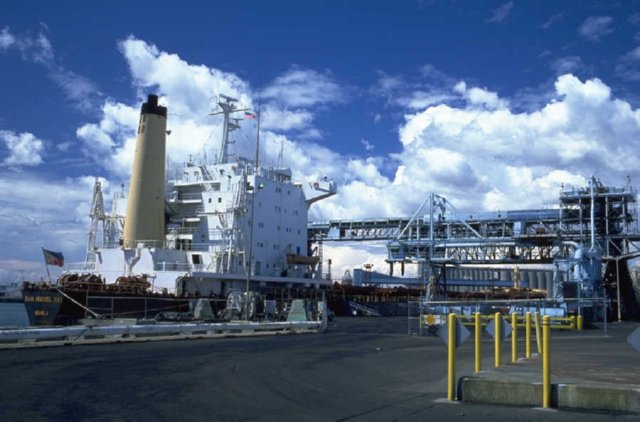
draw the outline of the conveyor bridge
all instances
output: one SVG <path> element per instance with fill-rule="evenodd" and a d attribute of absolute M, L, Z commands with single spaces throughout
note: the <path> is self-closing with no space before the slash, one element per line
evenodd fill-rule
<path fill-rule="evenodd" d="M 364 219 L 360 220 L 336 220 L 309 223 L 309 239 L 325 241 L 388 241 L 388 262 L 417 262 L 436 261 L 460 264 L 498 264 L 551 263 L 555 258 L 568 256 L 579 245 L 590 246 L 592 234 L 594 246 L 606 257 L 623 256 L 637 251 L 634 245 L 640 238 L 636 209 L 637 193 L 630 185 L 621 188 L 607 187 L 594 180 L 592 184 L 594 188 L 566 189 L 561 192 L 559 206 L 555 208 L 471 213 L 458 211 L 444 198 L 435 194 L 430 195 L 412 217 Z"/>
<path fill-rule="evenodd" d="M 313 222 L 308 225 L 309 238 L 321 243 L 327 241 L 385 241 L 387 245 L 387 259 L 392 276 L 394 264 L 400 264 L 403 274 L 405 264 L 418 264 L 420 278 L 433 287 L 433 296 L 447 296 L 446 269 L 463 265 L 497 265 L 514 268 L 526 264 L 553 264 L 553 284 L 549 296 L 558 299 L 565 297 L 602 297 L 605 291 L 612 297 L 617 296 L 618 309 L 626 307 L 627 315 L 640 316 L 640 308 L 637 303 L 626 265 L 626 261 L 639 256 L 640 233 L 636 209 L 637 193 L 630 183 L 622 187 L 609 187 L 592 177 L 587 187 L 562 189 L 557 206 L 543 209 L 468 213 L 459 211 L 443 197 L 431 193 L 412 217 Z"/>

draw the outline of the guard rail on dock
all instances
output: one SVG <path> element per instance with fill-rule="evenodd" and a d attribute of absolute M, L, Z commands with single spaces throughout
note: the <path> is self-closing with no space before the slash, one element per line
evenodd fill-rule
<path fill-rule="evenodd" d="M 161 340 L 198 339 L 227 337 L 322 332 L 326 327 L 326 320 L 319 321 L 250 322 L 244 321 L 217 323 L 152 324 L 77 326 L 49 328 L 33 328 L 0 330 L 0 349 L 10 349 L 67 345 L 135 342 Z"/>
<path fill-rule="evenodd" d="M 581 330 L 582 326 L 578 324 L 579 317 L 572 315 L 573 316 L 561 317 L 549 317 L 550 325 L 550 329 Z M 457 315 L 457 318 L 461 320 L 462 324 L 466 326 L 475 326 L 475 315 Z M 421 322 L 421 328 L 427 327 L 433 325 L 436 320 L 434 315 L 428 314 L 423 314 Z M 480 315 L 480 323 L 482 327 L 484 327 L 494 320 L 494 315 Z M 523 328 L 525 325 L 526 316 L 517 315 L 517 327 L 511 327 L 514 328 Z M 511 324 L 512 319 L 508 320 Z"/>

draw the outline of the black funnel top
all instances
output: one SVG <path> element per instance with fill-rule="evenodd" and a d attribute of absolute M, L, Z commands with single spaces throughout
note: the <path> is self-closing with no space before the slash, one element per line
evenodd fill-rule
<path fill-rule="evenodd" d="M 141 114 L 153 114 L 165 117 L 167 117 L 167 108 L 162 106 L 158 106 L 158 96 L 153 94 L 149 94 L 147 102 L 143 103 L 141 110 Z"/>

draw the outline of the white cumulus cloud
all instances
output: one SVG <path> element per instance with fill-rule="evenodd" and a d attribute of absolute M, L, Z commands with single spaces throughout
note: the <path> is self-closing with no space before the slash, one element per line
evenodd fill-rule
<path fill-rule="evenodd" d="M 8 156 L 2 161 L 2 165 L 11 167 L 28 166 L 36 166 L 42 163 L 42 154 L 44 151 L 44 142 L 36 137 L 32 134 L 27 132 L 18 134 L 11 131 L 4 130 L 0 130 L 0 138 L 5 144 L 9 152 Z"/>
<path fill-rule="evenodd" d="M 276 78 L 273 83 L 262 91 L 261 96 L 267 99 L 273 99 L 286 106 L 297 107 L 308 107 L 320 104 L 339 103 L 346 100 L 346 93 L 329 75 L 321 73 L 317 71 L 308 69 L 292 68 L 284 74 Z"/>
<path fill-rule="evenodd" d="M 505 108 L 507 106 L 507 102 L 499 98 L 497 94 L 486 89 L 475 87 L 467 88 L 466 82 L 462 81 L 454 86 L 454 90 L 463 96 L 471 106 L 479 106 L 491 109 Z"/>
<path fill-rule="evenodd" d="M 166 97 L 170 102 L 166 103 L 173 115 L 195 119 L 199 122 L 204 122 L 211 111 L 211 101 L 217 94 L 224 94 L 239 100 L 241 105 L 251 107 L 248 84 L 235 75 L 202 65 L 189 64 L 177 55 L 161 51 L 154 45 L 130 36 L 119 43 L 119 47 L 127 62 L 132 76 L 142 99 L 144 94 L 156 89 L 159 94 Z"/>
<path fill-rule="evenodd" d="M 598 78 L 582 80 L 571 74 L 564 74 L 557 78 L 547 102 L 528 112 L 516 112 L 510 109 L 509 102 L 486 90 L 461 84 L 454 89 L 467 100 L 458 106 L 443 104 L 429 106 L 419 111 L 407 113 L 398 133 L 403 148 L 389 159 L 352 160 L 343 173 L 338 196 L 317 205 L 321 215 L 337 218 L 366 218 L 411 215 L 431 191 L 444 196 L 458 209 L 472 211 L 557 206 L 560 187 L 570 185 L 583 186 L 591 175 L 595 175 L 608 184 L 622 184 L 628 174 L 634 181 L 640 174 L 637 164 L 640 154 L 640 111 L 632 108 L 629 103 L 612 96 L 611 89 Z M 395 168 L 392 176 L 384 176 L 381 169 Z"/>
<path fill-rule="evenodd" d="M 314 116 L 310 111 L 302 109 L 292 110 L 284 109 L 273 104 L 269 104 L 261 108 L 261 127 L 267 130 L 281 131 L 300 130 L 308 128 L 311 126 Z"/>
<path fill-rule="evenodd" d="M 135 143 L 135 135 L 140 105 L 150 92 L 159 95 L 160 103 L 168 107 L 168 128 L 172 132 L 167 138 L 167 155 L 172 162 L 181 163 L 190 159 L 214 161 L 220 152 L 221 117 L 209 115 L 216 107 L 218 95 L 223 94 L 238 99 L 239 108 L 257 110 L 256 95 L 248 83 L 236 75 L 207 66 L 188 63 L 177 55 L 162 51 L 156 46 L 130 36 L 119 43 L 119 49 L 127 61 L 139 97 L 135 104 L 124 104 L 109 100 L 103 103 L 100 122 L 87 122 L 78 129 L 76 134 L 82 143 L 84 153 L 95 160 L 116 177 L 124 178 L 129 174 Z M 284 164 L 293 164 L 302 179 L 333 173 L 328 167 L 340 163 L 340 157 L 311 141 L 322 138 L 322 132 L 313 126 L 314 106 L 343 101 L 343 96 L 338 85 L 325 75 L 314 71 L 294 69 L 277 78 L 260 96 L 271 101 L 261 106 L 261 161 L 275 165 L 282 149 Z M 247 157 L 253 157 L 255 153 L 255 121 L 245 120 L 241 125 L 241 130 L 232 132 L 234 142 L 231 152 Z M 327 165 L 308 159 L 313 154 L 329 157 Z M 295 130 L 297 143 L 283 135 Z M 288 94 L 282 90 L 285 86 L 292 89 Z"/>

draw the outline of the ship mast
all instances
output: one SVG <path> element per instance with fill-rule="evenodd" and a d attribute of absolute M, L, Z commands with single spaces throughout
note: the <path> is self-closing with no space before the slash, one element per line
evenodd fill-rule
<path fill-rule="evenodd" d="M 210 114 L 211 116 L 222 114 L 224 118 L 223 123 L 223 136 L 219 159 L 219 164 L 225 164 L 229 162 L 229 158 L 228 147 L 230 142 L 229 139 L 229 133 L 234 130 L 239 129 L 240 125 L 238 123 L 240 119 L 230 118 L 230 114 L 239 112 L 248 111 L 248 108 L 238 109 L 236 104 L 239 100 L 220 93 L 220 98 L 217 104 L 221 109 Z"/>
<path fill-rule="evenodd" d="M 254 216 L 255 204 L 257 192 L 257 187 L 255 181 L 252 190 L 253 196 L 251 200 L 250 223 L 248 261 L 245 266 L 246 270 L 246 291 L 245 314 L 246 320 L 249 320 L 249 306 L 248 306 L 252 265 L 253 255 Z M 257 173 L 259 162 L 260 127 L 260 103 L 258 106 L 257 120 L 256 145 L 255 170 Z M 256 180 L 256 176 L 254 173 L 254 181 Z"/>
<path fill-rule="evenodd" d="M 258 103 L 257 118 L 257 123 L 256 144 L 256 149 L 255 164 L 256 170 L 259 166 L 259 162 L 260 140 L 260 123 L 261 105 L 262 104 Z"/>

